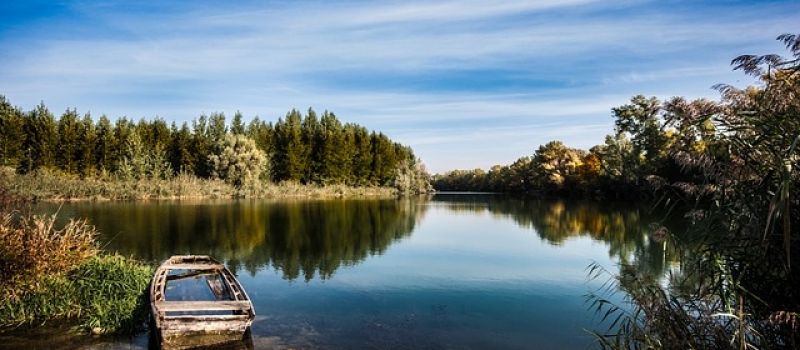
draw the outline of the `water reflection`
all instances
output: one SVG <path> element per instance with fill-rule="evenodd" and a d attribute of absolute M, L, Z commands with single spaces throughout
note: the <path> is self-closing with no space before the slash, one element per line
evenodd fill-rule
<path fill-rule="evenodd" d="M 86 217 L 101 230 L 105 248 L 152 261 L 159 261 L 175 254 L 208 254 L 225 261 L 233 270 L 243 268 L 253 274 L 261 268 L 270 266 L 282 271 L 284 278 L 292 280 L 301 277 L 308 281 L 316 275 L 324 279 L 330 278 L 340 266 L 356 264 L 371 255 L 381 254 L 395 241 L 410 235 L 427 207 L 410 200 L 348 200 L 344 201 L 286 201 L 280 202 L 246 201 L 207 203 L 168 202 L 79 204 L 63 208 L 64 217 Z"/>
<path fill-rule="evenodd" d="M 261 268 L 272 267 L 282 272 L 284 279 L 294 280 L 301 277 L 307 281 L 317 276 L 327 280 L 342 266 L 354 265 L 372 255 L 381 254 L 394 242 L 409 236 L 424 217 L 429 204 L 457 213 L 477 214 L 485 212 L 500 220 L 510 219 L 521 227 L 529 229 L 551 245 L 560 246 L 572 238 L 587 237 L 607 244 L 609 256 L 617 261 L 636 265 L 641 271 L 660 276 L 678 257 L 678 252 L 665 243 L 650 239 L 654 222 L 663 222 L 664 218 L 654 214 L 646 207 L 620 203 L 604 203 L 585 201 L 515 199 L 501 196 L 439 194 L 430 202 L 426 199 L 381 200 L 283 201 L 160 202 L 72 204 L 62 208 L 63 217 L 86 217 L 101 230 L 105 248 L 155 262 L 176 254 L 208 254 L 223 260 L 235 271 L 244 268 L 252 275 Z"/>
<path fill-rule="evenodd" d="M 663 211 L 654 210 L 646 205 L 635 205 L 619 202 L 605 203 L 592 201 L 510 198 L 503 196 L 471 195 L 458 194 L 450 195 L 445 194 L 436 196 L 436 202 L 455 212 L 489 213 L 497 218 L 510 219 L 521 227 L 531 229 L 542 239 L 555 246 L 563 246 L 569 239 L 588 236 L 597 241 L 602 241 L 608 245 L 608 255 L 619 262 L 636 266 L 641 272 L 661 277 L 669 267 L 680 260 L 680 252 L 675 246 L 661 240 L 651 238 L 653 230 L 660 225 L 666 225 L 676 230 L 678 223 L 663 216 Z"/>
<path fill-rule="evenodd" d="M 652 223 L 666 220 L 645 205 L 557 200 L 521 200 L 501 196 L 439 195 L 431 199 L 390 200 L 162 202 L 114 203 L 75 203 L 63 205 L 61 218 L 86 217 L 102 231 L 106 248 L 156 262 L 174 254 L 210 254 L 237 270 L 259 314 L 252 328 L 255 348 L 271 347 L 344 349 L 365 348 L 585 349 L 593 342 L 583 329 L 599 329 L 596 315 L 587 309 L 584 294 L 603 282 L 587 282 L 585 269 L 593 260 L 614 271 L 616 262 L 627 262 L 639 270 L 661 276 L 679 254 L 666 243 L 649 238 Z M 119 348 L 132 348 L 131 342 L 119 341 Z"/>

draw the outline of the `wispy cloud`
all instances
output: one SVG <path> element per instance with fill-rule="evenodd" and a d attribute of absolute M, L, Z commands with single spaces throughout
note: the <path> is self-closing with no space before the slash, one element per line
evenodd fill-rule
<path fill-rule="evenodd" d="M 667 97 L 675 95 L 714 96 L 709 86 L 742 78 L 728 69 L 727 62 L 737 54 L 778 51 L 780 47 L 772 39 L 779 33 L 796 30 L 800 5 L 792 2 L 710 4 L 633 1 L 613 3 L 586 0 L 477 2 L 473 1 L 337 2 L 244 3 L 222 9 L 208 3 L 151 3 L 83 2 L 67 3 L 66 10 L 32 22 L 8 23 L 0 29 L 0 92 L 27 109 L 43 99 L 56 111 L 71 107 L 117 116 L 150 117 L 157 115 L 181 122 L 203 113 L 238 110 L 272 120 L 291 108 L 313 106 L 336 111 L 343 119 L 379 129 L 411 145 L 435 172 L 457 167 L 484 166 L 528 154 L 540 143 L 556 137 L 583 147 L 599 142 L 612 125 L 608 110 L 636 93 Z"/>

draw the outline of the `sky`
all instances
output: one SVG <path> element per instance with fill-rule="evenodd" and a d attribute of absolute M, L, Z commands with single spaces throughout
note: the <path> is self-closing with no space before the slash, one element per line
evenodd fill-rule
<path fill-rule="evenodd" d="M 42 101 L 57 115 L 70 107 L 97 116 L 164 119 L 181 123 L 215 111 L 275 121 L 292 108 L 334 111 L 340 120 L 383 132 L 396 141 L 410 146 L 433 174 L 453 169 L 486 168 L 532 154 L 538 145 L 557 139 L 573 147 L 588 148 L 599 143 L 614 129 L 611 108 L 625 103 L 636 93 L 665 99 L 673 96 L 719 98 L 712 86 L 721 82 L 743 87 L 754 82 L 741 73 L 731 71 L 730 60 L 741 54 L 785 53 L 776 38 L 780 33 L 800 33 L 800 1 L 595 1 L 591 0 L 487 1 L 262 1 L 220 2 L 202 1 L 0 1 L 0 94 L 27 111 Z"/>

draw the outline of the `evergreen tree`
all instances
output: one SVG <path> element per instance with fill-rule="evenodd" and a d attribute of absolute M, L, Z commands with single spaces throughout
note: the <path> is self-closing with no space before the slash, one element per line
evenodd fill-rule
<path fill-rule="evenodd" d="M 321 165 L 320 173 L 323 183 L 340 183 L 344 181 L 345 166 L 348 159 L 344 158 L 344 148 L 345 139 L 341 124 L 336 118 L 334 114 L 325 111 L 321 119 L 322 130 Z"/>
<path fill-rule="evenodd" d="M 58 142 L 57 128 L 55 118 L 42 102 L 31 111 L 25 114 L 25 120 L 23 129 L 24 135 L 22 146 L 22 158 L 17 167 L 18 172 L 23 173 L 28 173 L 36 170 L 42 167 L 54 166 L 55 163 L 53 154 Z"/>
<path fill-rule="evenodd" d="M 237 111 L 234 116 L 231 125 L 230 132 L 235 135 L 241 135 L 245 134 L 245 125 L 243 121 L 243 117 L 241 113 Z"/>
<path fill-rule="evenodd" d="M 259 148 L 268 155 L 273 152 L 273 144 L 274 132 L 272 124 L 261 121 L 258 117 L 255 117 L 248 125 L 246 132 L 247 136 L 254 140 Z"/>
<path fill-rule="evenodd" d="M 94 155 L 96 139 L 96 133 L 93 121 L 90 114 L 86 113 L 79 124 L 79 142 L 77 147 L 76 160 L 79 174 L 83 177 L 94 173 L 95 169 Z"/>
<path fill-rule="evenodd" d="M 302 139 L 301 117 L 300 112 L 295 109 L 286 114 L 286 121 L 279 120 L 275 127 L 276 135 L 276 146 L 275 157 L 273 163 L 273 172 L 276 181 L 283 181 L 285 180 L 298 181 L 302 180 L 307 166 L 306 157 L 307 148 Z"/>
<path fill-rule="evenodd" d="M 369 133 L 366 128 L 354 126 L 353 154 L 352 161 L 353 176 L 355 180 L 353 184 L 360 185 L 367 185 L 371 183 L 370 177 L 372 172 L 372 168 L 373 158 L 371 140 Z"/>
<path fill-rule="evenodd" d="M 315 111 L 310 107 L 302 123 L 301 129 L 302 141 L 305 147 L 303 157 L 306 166 L 304 168 L 303 182 L 308 183 L 318 183 L 322 180 L 320 178 L 322 171 L 322 150 L 324 139 L 323 130 Z"/>
<path fill-rule="evenodd" d="M 179 131 L 174 123 L 172 125 L 172 139 L 169 151 L 169 160 L 173 171 L 178 172 L 185 171 L 190 173 L 194 173 L 195 155 L 191 152 L 192 144 L 192 135 L 187 123 L 183 123 Z"/>
<path fill-rule="evenodd" d="M 194 170 L 196 175 L 200 177 L 209 177 L 211 173 L 207 160 L 212 143 L 208 136 L 209 135 L 208 131 L 207 118 L 205 115 L 201 115 L 197 120 L 193 121 L 193 128 L 191 153 L 194 155 Z"/>
<path fill-rule="evenodd" d="M 22 151 L 21 147 L 23 143 L 24 133 L 24 119 L 23 114 L 19 109 L 14 107 L 6 100 L 5 96 L 0 95 L 0 165 L 7 166 L 16 166 L 22 156 Z"/>
<path fill-rule="evenodd" d="M 57 152 L 55 152 L 56 164 L 65 172 L 73 174 L 77 173 L 78 167 L 77 161 L 79 152 L 80 135 L 78 115 L 75 109 L 69 110 L 68 108 L 58 121 L 58 136 L 59 140 L 58 145 Z"/>
<path fill-rule="evenodd" d="M 116 142 L 115 140 L 114 131 L 110 121 L 104 114 L 99 119 L 96 128 L 96 133 L 94 148 L 94 163 L 97 168 L 102 171 L 111 171 L 114 167 L 115 162 L 114 151 Z"/>
<path fill-rule="evenodd" d="M 221 140 L 227 133 L 226 120 L 226 116 L 222 113 L 212 113 L 208 120 L 207 137 L 212 144 L 214 144 Z"/>
<path fill-rule="evenodd" d="M 134 140 L 133 134 L 136 132 L 135 128 L 132 122 L 124 117 L 115 121 L 114 130 L 114 139 L 115 141 L 112 146 L 113 163 L 113 170 L 117 171 L 118 167 L 125 158 L 129 156 L 129 150 L 133 149 L 132 140 Z M 135 138 L 137 142 L 141 142 L 138 135 Z"/>

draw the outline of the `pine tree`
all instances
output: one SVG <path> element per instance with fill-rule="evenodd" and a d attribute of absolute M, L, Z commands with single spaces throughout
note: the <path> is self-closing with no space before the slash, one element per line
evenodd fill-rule
<path fill-rule="evenodd" d="M 354 153 L 352 159 L 352 166 L 354 179 L 356 185 L 367 185 L 371 183 L 371 177 L 373 158 L 371 140 L 369 133 L 366 128 L 356 126 L 354 136 Z"/>
<path fill-rule="evenodd" d="M 58 121 L 58 135 L 59 139 L 57 152 L 55 152 L 56 164 L 65 172 L 73 174 L 77 173 L 78 166 L 77 161 L 79 151 L 80 135 L 78 115 L 76 109 L 67 109 Z"/>
<path fill-rule="evenodd" d="M 96 128 L 94 150 L 94 163 L 97 168 L 102 171 L 111 171 L 114 167 L 114 154 L 115 142 L 114 131 L 110 121 L 104 114 L 99 119 Z"/>
<path fill-rule="evenodd" d="M 321 119 L 322 130 L 321 161 L 320 177 L 324 183 L 340 183 L 344 181 L 345 165 L 347 160 L 344 156 L 343 151 L 345 141 L 341 123 L 336 118 L 334 114 L 325 111 Z"/>
<path fill-rule="evenodd" d="M 243 116 L 238 110 L 235 114 L 231 124 L 230 132 L 235 135 L 243 135 L 245 132 L 245 125 L 243 121 Z"/>
<path fill-rule="evenodd" d="M 83 118 L 79 123 L 79 142 L 76 151 L 76 160 L 78 173 L 83 177 L 93 174 L 95 170 L 94 158 L 94 154 L 96 139 L 96 134 L 93 121 L 90 114 L 86 113 Z"/>
<path fill-rule="evenodd" d="M 207 138 L 214 144 L 221 140 L 226 134 L 227 130 L 224 113 L 212 113 L 208 120 Z"/>
<path fill-rule="evenodd" d="M 58 137 L 55 118 L 42 101 L 35 109 L 25 114 L 25 119 L 23 131 L 24 135 L 22 150 L 22 158 L 17 167 L 18 172 L 23 173 L 28 173 L 36 170 L 42 167 L 49 167 L 55 164 L 53 156 L 58 141 Z"/>
<path fill-rule="evenodd" d="M 24 134 L 24 119 L 23 114 L 19 109 L 12 106 L 3 95 L 0 95 L 0 165 L 7 166 L 16 166 L 22 156 L 22 151 L 21 147 L 23 142 Z"/>
<path fill-rule="evenodd" d="M 208 136 L 207 116 L 201 115 L 197 120 L 193 121 L 193 128 L 191 153 L 194 155 L 194 171 L 197 176 L 206 178 L 210 176 L 211 172 L 207 161 L 212 143 Z"/>
<path fill-rule="evenodd" d="M 169 154 L 169 160 L 173 171 L 177 172 L 186 171 L 190 173 L 194 173 L 195 155 L 191 152 L 192 144 L 192 135 L 187 123 L 183 123 L 182 127 L 178 130 L 176 125 L 173 122 L 172 127 L 172 139 Z"/>
<path fill-rule="evenodd" d="M 324 141 L 322 127 L 314 110 L 310 107 L 302 123 L 302 141 L 305 146 L 305 150 L 303 157 L 306 164 L 302 181 L 308 183 L 319 183 L 322 166 L 322 145 Z"/>

